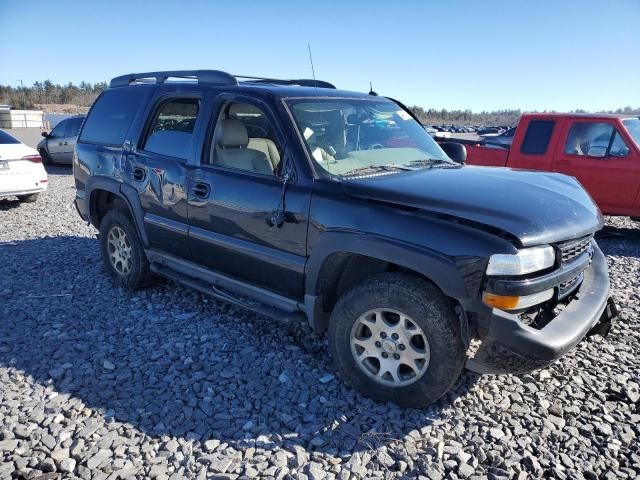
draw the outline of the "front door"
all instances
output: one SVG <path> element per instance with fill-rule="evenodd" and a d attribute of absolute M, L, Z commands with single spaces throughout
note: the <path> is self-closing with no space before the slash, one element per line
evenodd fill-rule
<path fill-rule="evenodd" d="M 63 143 L 63 149 L 61 153 L 60 161 L 67 163 L 72 163 L 74 150 L 79 132 L 83 119 L 82 117 L 77 117 L 66 120 L 65 137 Z"/>
<path fill-rule="evenodd" d="M 129 183 L 137 189 L 144 214 L 144 227 L 148 235 L 151 248 L 183 258 L 190 258 L 188 243 L 187 169 L 186 164 L 192 153 L 193 135 L 200 108 L 201 98 L 196 95 L 174 94 L 156 99 L 138 143 L 127 155 L 125 170 Z"/>
<path fill-rule="evenodd" d="M 47 138 L 47 150 L 50 157 L 54 162 L 60 162 L 64 161 L 65 152 L 68 146 L 64 145 L 66 139 L 66 127 L 68 120 L 64 120 L 59 123 L 56 126 L 49 134 Z"/>
<path fill-rule="evenodd" d="M 613 122 L 573 121 L 568 128 L 565 145 L 558 149 L 559 153 L 554 159 L 554 170 L 577 178 L 593 198 L 603 212 L 611 214 L 623 214 L 630 210 L 635 199 L 640 179 L 640 164 L 635 160 L 633 150 L 629 148 L 630 143 L 618 130 Z"/>
<path fill-rule="evenodd" d="M 218 104 L 211 122 L 215 127 L 212 131 L 200 165 L 190 171 L 189 188 L 190 220 L 189 242 L 194 260 L 219 272 L 291 298 L 301 298 L 303 294 L 304 268 L 306 260 L 306 241 L 310 195 L 309 188 L 298 185 L 291 159 L 284 156 L 281 130 L 269 108 L 260 102 L 249 99 L 225 99 Z M 283 196 L 284 175 L 290 179 Z"/>

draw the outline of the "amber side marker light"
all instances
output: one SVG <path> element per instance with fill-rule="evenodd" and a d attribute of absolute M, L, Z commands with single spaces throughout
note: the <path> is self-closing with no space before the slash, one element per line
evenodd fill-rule
<path fill-rule="evenodd" d="M 518 296 L 506 296 L 485 292 L 483 294 L 483 301 L 487 306 L 507 311 L 524 309 L 532 306 L 540 304 L 549 300 L 553 297 L 554 289 L 549 289 L 544 291 L 530 295 Z"/>

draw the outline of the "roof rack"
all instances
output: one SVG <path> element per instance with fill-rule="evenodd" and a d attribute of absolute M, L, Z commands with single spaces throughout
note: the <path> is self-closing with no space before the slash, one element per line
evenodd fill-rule
<path fill-rule="evenodd" d="M 174 78 L 196 80 L 200 84 L 204 84 L 221 86 L 238 85 L 238 78 L 245 80 L 247 81 L 242 83 L 256 83 L 280 85 L 293 85 L 309 87 L 337 89 L 334 85 L 326 81 L 310 79 L 277 79 L 261 77 L 240 75 L 232 75 L 226 72 L 217 70 L 178 70 L 174 71 L 164 71 L 137 73 L 133 73 L 120 76 L 113 78 L 110 83 L 110 87 L 124 86 L 139 83 L 164 83 L 170 78 Z"/>
<path fill-rule="evenodd" d="M 237 85 L 238 83 L 235 77 L 225 72 L 216 70 L 178 70 L 176 71 L 165 71 L 138 73 L 133 73 L 113 78 L 110 83 L 110 87 L 123 86 L 130 85 L 136 83 L 164 83 L 170 78 L 193 79 L 197 80 L 199 84 L 220 85 Z"/>
<path fill-rule="evenodd" d="M 235 75 L 236 78 L 248 80 L 250 81 L 246 83 L 262 83 L 280 85 L 286 85 L 299 86 L 324 88 L 336 89 L 336 86 L 328 82 L 322 80 L 308 79 L 278 79 L 261 77 L 240 75 Z"/>

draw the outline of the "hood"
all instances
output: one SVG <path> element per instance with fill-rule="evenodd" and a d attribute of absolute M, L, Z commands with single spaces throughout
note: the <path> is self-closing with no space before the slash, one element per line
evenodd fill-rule
<path fill-rule="evenodd" d="M 345 178 L 342 183 L 346 194 L 355 197 L 417 208 L 430 212 L 452 216 L 493 227 L 506 232 L 517 238 L 523 247 L 556 242 L 588 235 L 602 227 L 603 220 L 598 207 L 576 179 L 561 174 L 490 167 L 463 166 L 458 168 L 436 168 L 365 178 Z"/>

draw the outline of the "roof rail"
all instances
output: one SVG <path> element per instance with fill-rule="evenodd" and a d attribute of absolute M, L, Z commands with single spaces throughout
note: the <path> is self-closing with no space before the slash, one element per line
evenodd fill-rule
<path fill-rule="evenodd" d="M 232 75 L 226 72 L 217 70 L 178 70 L 174 71 L 164 71 L 137 73 L 133 73 L 120 76 L 113 78 L 110 82 L 110 87 L 124 86 L 139 83 L 164 83 L 170 78 L 176 78 L 197 80 L 199 84 L 220 85 L 238 85 L 238 78 L 246 80 L 250 83 L 258 83 L 280 85 L 293 85 L 309 87 L 337 89 L 334 85 L 326 81 L 311 79 L 277 79 L 261 77 L 240 75 Z"/>
<path fill-rule="evenodd" d="M 336 89 L 336 86 L 328 82 L 322 80 L 308 79 L 278 79 L 261 77 L 240 75 L 235 75 L 236 78 L 245 79 L 251 81 L 248 83 L 263 83 L 279 85 L 287 85 L 311 87 L 324 88 Z"/>
<path fill-rule="evenodd" d="M 155 72 L 133 73 L 116 77 L 111 80 L 110 87 L 124 86 L 136 83 L 165 83 L 167 79 L 172 78 L 195 79 L 199 84 L 222 85 L 237 85 L 238 83 L 235 77 L 225 72 L 217 70 L 178 70 L 174 71 L 161 71 Z M 155 82 L 148 82 L 151 78 Z"/>

